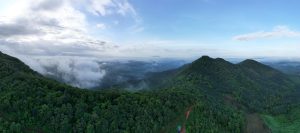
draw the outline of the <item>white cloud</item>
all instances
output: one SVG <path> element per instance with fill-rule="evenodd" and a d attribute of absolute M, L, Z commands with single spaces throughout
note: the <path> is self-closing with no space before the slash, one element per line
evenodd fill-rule
<path fill-rule="evenodd" d="M 115 3 L 118 8 L 117 13 L 122 14 L 120 15 L 127 16 L 125 15 L 130 14 L 134 17 L 138 17 L 137 13 L 136 12 L 132 5 L 126 0 L 124 0 L 121 2 Z"/>
<path fill-rule="evenodd" d="M 96 24 L 96 26 L 97 28 L 102 30 L 107 28 L 107 26 L 106 25 L 102 23 L 100 23 Z"/>
<path fill-rule="evenodd" d="M 23 0 L 21 5 L 18 3 L 13 4 L 6 13 L 0 13 L 0 39 L 1 45 L 7 47 L 4 49 L 13 51 L 15 53 L 27 55 L 50 55 L 48 56 L 57 55 L 81 55 L 99 56 L 107 54 L 114 53 L 117 46 L 112 43 L 108 43 L 109 41 L 102 41 L 89 35 L 89 23 L 86 19 L 86 14 L 75 8 L 75 3 L 85 4 L 86 1 L 78 0 Z M 102 23 L 96 25 L 99 29 L 104 29 L 108 26 Z M 99 4 L 103 6 L 110 2 L 100 0 L 102 3 Z M 117 8 L 114 12 L 118 12 Z M 17 13 L 13 12 L 17 10 Z M 97 1 L 95 0 L 89 0 L 92 1 Z"/>
<path fill-rule="evenodd" d="M 18 1 L 5 11 L 0 14 L 0 50 L 11 55 L 18 57 L 32 68 L 37 71 L 43 74 L 47 74 L 44 70 L 44 66 L 51 66 L 51 62 L 54 62 L 58 66 L 60 71 L 65 73 L 67 79 L 72 80 L 70 76 L 78 82 L 72 85 L 80 87 L 94 87 L 105 74 L 105 71 L 98 68 L 98 63 L 94 60 L 88 60 L 92 57 L 97 57 L 114 55 L 117 48 L 117 46 L 106 41 L 102 41 L 89 35 L 89 24 L 86 19 L 86 14 L 75 8 L 74 4 L 75 0 L 21 0 L 23 1 Z M 41 63 L 40 57 L 46 57 L 50 59 Z M 105 28 L 105 24 L 97 26 L 100 28 Z M 88 57 L 80 60 L 79 57 Z M 61 58 L 52 58 L 57 56 Z M 64 62 L 67 66 L 63 66 Z"/>
<path fill-rule="evenodd" d="M 233 40 L 243 41 L 247 41 L 259 39 L 274 38 L 291 37 L 300 37 L 300 32 L 298 31 L 291 30 L 289 27 L 285 26 L 275 26 L 272 31 L 266 32 L 268 31 L 262 31 L 251 33 L 239 35 L 233 37 Z"/>
<path fill-rule="evenodd" d="M 64 57 L 62 58 L 58 56 L 59 57 L 44 58 L 36 60 L 41 66 L 44 70 L 44 74 L 62 78 L 63 81 L 77 87 L 87 88 L 91 88 L 96 86 L 99 85 L 99 84 L 106 73 L 106 71 L 102 69 L 95 59 L 93 59 L 85 57 L 67 57 L 69 58 Z M 49 73 L 51 72 L 56 72 L 54 73 Z"/>
<path fill-rule="evenodd" d="M 60 6 L 64 4 L 65 1 L 57 0 L 50 0 L 52 1 L 48 0 L 43 1 L 39 0 L 36 0 L 36 3 L 33 3 L 32 7 L 31 5 L 32 10 L 38 11 L 39 10 L 54 10 L 60 8 Z"/>
<path fill-rule="evenodd" d="M 134 25 L 129 28 L 133 33 L 141 32 L 145 29 L 144 28 L 142 25 L 142 19 L 137 12 L 133 6 L 127 1 L 129 0 L 87 0 L 89 1 L 88 4 L 90 6 L 87 6 L 88 10 L 89 11 L 95 15 L 100 16 L 116 15 L 120 15 L 124 17 L 130 17 L 133 19 L 134 23 Z M 119 21 L 114 21 L 113 23 L 116 25 L 120 24 L 119 23 Z"/>
<path fill-rule="evenodd" d="M 90 12 L 95 15 L 100 16 L 105 16 L 109 15 L 118 14 L 124 16 L 130 16 L 134 18 L 136 22 L 137 21 L 142 21 L 139 19 L 141 19 L 132 5 L 126 0 L 84 0 L 79 0 L 79 2 L 83 2 L 83 3 L 87 4 L 86 7 L 88 10 Z"/>
<path fill-rule="evenodd" d="M 154 56 L 167 57 L 184 57 L 192 55 L 198 55 L 200 47 L 196 49 L 188 48 L 184 42 L 174 46 L 173 42 L 163 41 L 143 41 L 138 44 L 123 44 L 119 46 L 108 39 L 103 40 L 100 34 L 97 38 L 90 35 L 89 29 L 96 27 L 89 23 L 86 17 L 91 15 L 81 10 L 88 10 L 93 14 L 99 17 L 111 15 L 118 15 L 124 17 L 131 17 L 136 23 L 128 29 L 133 32 L 140 32 L 144 30 L 141 19 L 131 4 L 126 0 L 16 0 L 16 3 L 11 6 L 8 10 L 0 13 L 0 49 L 1 51 L 20 58 L 33 69 L 45 74 L 44 67 L 56 65 L 63 72 L 79 82 L 74 86 L 87 87 L 92 87 L 97 80 L 101 80 L 101 78 L 106 72 L 97 68 L 95 62 L 98 60 L 117 58 L 145 58 Z M 107 27 L 103 22 L 98 22 L 97 28 L 104 29 Z M 116 21 L 112 23 L 121 26 L 122 21 Z M 89 65 L 83 67 L 88 69 L 81 70 L 83 64 Z M 48 59 L 43 62 L 41 61 L 43 56 Z M 73 70 L 69 65 L 75 65 Z M 91 58 L 98 58 L 95 60 L 88 60 Z"/>
<path fill-rule="evenodd" d="M 163 56 L 165 51 L 163 48 L 158 54 L 154 52 L 160 49 L 159 44 L 153 44 L 157 46 L 124 45 L 119 46 L 108 39 L 103 40 L 100 34 L 97 38 L 90 35 L 89 29 L 94 28 L 96 25 L 91 25 L 86 17 L 90 14 L 81 10 L 93 10 L 92 14 L 100 17 L 104 17 L 110 15 L 118 15 L 122 17 L 129 17 L 136 23 L 128 29 L 132 31 L 139 32 L 143 30 L 141 19 L 131 4 L 126 0 L 22 0 L 18 0 L 4 11 L 0 13 L 0 50 L 4 52 L 19 58 L 35 70 L 43 74 L 48 74 L 44 67 L 57 66 L 59 71 L 65 75 L 64 80 L 69 81 L 74 80 L 79 81 L 71 85 L 82 87 L 94 87 L 105 74 L 105 70 L 103 70 L 96 65 L 96 62 L 105 59 L 127 58 L 146 57 L 157 55 Z M 96 26 L 101 29 L 107 28 L 107 24 L 99 22 Z M 112 24 L 121 26 L 122 21 L 115 20 Z M 91 3 L 94 3 L 92 7 Z"/>
<path fill-rule="evenodd" d="M 88 5 L 89 3 L 88 10 L 89 11 L 95 15 L 99 15 L 104 16 L 111 14 L 112 14 L 112 10 L 109 8 L 114 8 L 115 6 L 113 2 L 111 1 L 113 0 L 88 0 Z"/>

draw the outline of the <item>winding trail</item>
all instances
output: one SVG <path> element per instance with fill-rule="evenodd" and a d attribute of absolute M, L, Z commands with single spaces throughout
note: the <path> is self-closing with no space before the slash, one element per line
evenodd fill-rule
<path fill-rule="evenodd" d="M 186 118 L 183 124 L 183 128 L 182 126 L 180 133 L 186 133 L 186 129 L 185 124 L 186 126 L 186 121 L 188 120 L 190 113 L 192 110 L 193 106 L 192 106 L 190 107 L 189 107 L 187 111 L 185 113 L 185 118 Z"/>
<path fill-rule="evenodd" d="M 188 119 L 193 107 L 194 107 L 194 104 L 185 109 L 185 111 L 183 115 L 182 114 L 180 115 L 174 120 L 159 132 L 162 133 L 167 133 L 168 131 L 168 130 L 172 129 L 176 129 L 180 121 L 180 119 L 181 121 L 184 114 L 185 118 L 182 124 L 182 129 L 181 127 L 180 133 L 185 133 L 186 131 L 185 125 L 187 120 L 188 120 Z"/>

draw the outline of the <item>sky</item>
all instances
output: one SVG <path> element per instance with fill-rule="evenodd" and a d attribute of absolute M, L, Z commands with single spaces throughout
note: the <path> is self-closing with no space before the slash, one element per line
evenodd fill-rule
<path fill-rule="evenodd" d="M 58 66 L 63 71 L 76 74 L 75 77 L 86 79 L 85 86 L 90 86 L 105 75 L 105 71 L 99 69 L 96 61 L 111 60 L 145 60 L 162 58 L 185 59 L 195 59 L 205 55 L 224 58 L 270 58 L 299 59 L 300 39 L 300 23 L 299 8 L 300 2 L 295 0 L 188 0 L 76 0 L 0 0 L 0 51 L 19 58 L 36 71 L 46 74 L 45 67 Z"/>
<path fill-rule="evenodd" d="M 183 58 L 198 57 L 205 54 L 210 56 L 217 57 L 284 57 L 289 58 L 300 57 L 297 50 L 300 48 L 300 27 L 298 23 L 300 18 L 297 13 L 300 2 L 295 0 L 221 0 L 162 0 L 158 1 L 140 0 L 9 0 L 0 0 L 0 32 L 1 50 L 16 54 L 36 56 L 90 56 L 98 58 L 108 57 L 123 58 L 169 57 L 178 58 Z"/>

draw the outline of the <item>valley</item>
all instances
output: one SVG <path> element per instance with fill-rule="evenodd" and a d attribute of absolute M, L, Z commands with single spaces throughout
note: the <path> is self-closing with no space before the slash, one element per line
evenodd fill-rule
<path fill-rule="evenodd" d="M 147 0 L 0 0 L 0 133 L 300 133 L 300 18 L 298 14 L 300 1 L 294 0 L 168 0 L 155 1 Z"/>
<path fill-rule="evenodd" d="M 244 132 L 248 133 L 253 132 L 281 132 L 278 128 L 292 132 L 297 132 L 298 114 L 294 109 L 299 107 L 297 102 L 299 89 L 299 77 L 290 76 L 253 60 L 246 60 L 238 64 L 233 64 L 220 58 L 214 59 L 207 56 L 204 56 L 193 62 L 168 72 L 157 73 L 149 77 L 148 82 L 149 85 L 154 84 L 148 88 L 150 89 L 131 92 L 118 88 L 106 90 L 84 90 L 66 85 L 51 79 L 46 78 L 34 71 L 17 59 L 1 53 L 0 59 L 1 63 L 0 70 L 0 112 L 1 130 L 6 131 L 19 132 L 17 131 L 70 132 L 80 131 L 85 132 L 152 132 L 156 131 L 163 132 L 176 132 L 178 124 L 187 132 L 227 132 L 234 133 Z M 286 130 L 283 128 L 290 121 L 290 127 Z M 188 120 L 184 117 L 188 111 L 189 113 Z M 157 79 L 161 79 L 158 85 Z M 291 117 L 289 112 L 293 112 Z"/>

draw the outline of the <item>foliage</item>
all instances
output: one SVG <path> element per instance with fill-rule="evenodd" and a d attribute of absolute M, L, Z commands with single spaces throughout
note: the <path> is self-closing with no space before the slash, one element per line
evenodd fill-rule
<path fill-rule="evenodd" d="M 191 84 L 194 86 L 190 88 L 201 90 L 201 92 L 214 97 L 218 99 L 222 99 L 224 95 L 228 95 L 233 96 L 235 100 L 241 104 L 246 107 L 246 109 L 252 112 L 268 112 L 274 114 L 283 113 L 288 110 L 285 110 L 290 103 L 294 101 L 290 100 L 286 100 L 292 95 L 300 89 L 299 83 L 298 83 L 293 80 L 289 76 L 282 73 L 272 68 L 252 60 L 247 60 L 238 64 L 233 64 L 224 60 L 219 58 L 214 59 L 205 56 L 195 61 L 180 73 L 176 75 L 172 83 L 173 84 L 175 83 L 182 86 L 182 85 Z"/>
<path fill-rule="evenodd" d="M 299 107 L 293 109 L 287 113 L 286 114 L 282 114 L 274 116 L 270 115 L 262 115 L 266 123 L 271 129 L 273 133 L 296 133 L 300 132 L 300 109 Z"/>
<path fill-rule="evenodd" d="M 169 127 L 165 127 L 186 109 L 185 108 L 195 103 L 205 103 L 201 99 L 200 91 L 196 93 L 175 87 L 154 91 L 137 92 L 133 93 L 120 90 L 111 90 L 99 91 L 83 90 L 71 87 L 46 78 L 33 71 L 27 66 L 17 59 L 0 53 L 0 123 L 0 131 L 17 132 L 72 132 L 87 132 L 91 133 L 96 132 L 125 132 L 157 132 Z"/>
<path fill-rule="evenodd" d="M 188 132 L 231 132 L 235 133 L 242 132 L 245 125 L 245 120 L 243 112 L 254 111 L 276 114 L 285 113 L 293 108 L 293 103 L 300 92 L 297 88 L 300 80 L 297 77 L 292 79 L 278 71 L 251 60 L 247 60 L 239 64 L 232 64 L 222 59 L 212 59 L 208 57 L 204 57 L 194 62 L 179 69 L 152 75 L 148 83 L 153 83 L 157 89 L 134 92 L 129 92 L 118 89 L 104 90 L 100 91 L 84 90 L 72 87 L 44 77 L 31 69 L 23 63 L 17 59 L 4 54 L 0 53 L 0 131 L 7 132 L 89 132 L 87 133 L 99 132 L 104 133 L 108 132 L 112 133 L 117 132 L 129 133 L 152 132 L 171 132 L 176 130 L 176 124 L 181 123 L 186 126 Z M 181 119 L 186 110 L 192 106 L 190 118 L 186 120 Z M 282 119 L 277 118 L 265 120 L 271 121 L 269 125 L 272 127 L 272 120 L 281 123 Z M 232 97 L 231 102 L 236 104 L 227 104 L 225 96 Z"/>
<path fill-rule="evenodd" d="M 238 133 L 242 132 L 244 124 L 244 118 L 241 112 L 234 110 L 234 109 L 227 106 L 221 105 L 216 105 L 216 103 L 211 103 L 210 105 L 202 104 L 198 104 L 194 106 L 192 110 L 188 120 L 186 124 L 186 131 L 189 133 L 206 133 L 208 132 L 213 133 L 217 133 L 221 132 L 226 133 Z"/>

